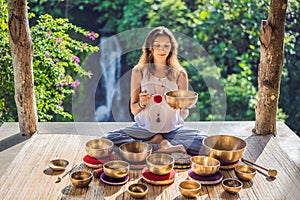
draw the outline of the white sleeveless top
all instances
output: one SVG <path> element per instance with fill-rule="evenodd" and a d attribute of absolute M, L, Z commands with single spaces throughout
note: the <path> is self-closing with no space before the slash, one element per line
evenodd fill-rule
<path fill-rule="evenodd" d="M 145 108 L 137 114 L 136 114 L 134 118 L 137 123 L 139 127 L 146 129 L 151 132 L 156 133 L 166 133 L 183 126 L 184 120 L 180 115 L 180 110 L 171 108 L 166 102 L 164 97 L 164 93 L 174 90 L 179 90 L 175 80 L 171 82 L 167 77 L 161 78 L 156 77 L 151 74 L 148 76 L 143 73 L 141 85 L 141 91 L 147 91 L 147 93 L 151 95 L 158 94 L 162 95 L 163 99 L 161 103 L 155 103 L 153 100 L 153 96 L 149 101 Z"/>

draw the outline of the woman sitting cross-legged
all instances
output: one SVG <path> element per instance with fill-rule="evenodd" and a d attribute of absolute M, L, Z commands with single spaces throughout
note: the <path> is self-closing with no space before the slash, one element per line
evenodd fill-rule
<path fill-rule="evenodd" d="M 143 52 L 138 64 L 133 68 L 131 78 L 131 94 L 130 107 L 136 123 L 133 126 L 110 132 L 102 137 L 112 140 L 115 145 L 119 146 L 124 143 L 135 141 L 142 141 L 152 144 L 154 151 L 161 152 L 182 152 L 194 155 L 198 155 L 205 135 L 201 135 L 199 130 L 183 128 L 184 120 L 190 112 L 186 109 L 183 110 L 170 107 L 162 97 L 167 91 L 182 90 L 188 90 L 188 76 L 186 72 L 179 62 L 177 55 L 178 45 L 171 31 L 164 27 L 156 27 L 148 35 L 145 40 L 142 48 Z"/>

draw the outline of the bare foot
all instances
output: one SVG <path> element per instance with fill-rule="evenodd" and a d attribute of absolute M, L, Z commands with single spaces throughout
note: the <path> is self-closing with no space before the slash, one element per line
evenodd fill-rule
<path fill-rule="evenodd" d="M 148 141 L 149 143 L 156 144 L 160 144 L 164 139 L 161 134 L 157 134 L 154 136 L 149 140 Z"/>
<path fill-rule="evenodd" d="M 186 153 L 186 150 L 183 145 L 172 145 L 169 141 L 165 140 L 163 140 L 159 145 L 160 148 L 156 151 L 159 152 L 164 152 L 168 153 L 175 152 L 181 152 Z"/>

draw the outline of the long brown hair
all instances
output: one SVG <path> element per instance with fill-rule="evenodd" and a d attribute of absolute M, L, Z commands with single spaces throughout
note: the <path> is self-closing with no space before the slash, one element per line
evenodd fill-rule
<path fill-rule="evenodd" d="M 180 72 L 183 68 L 180 64 L 177 56 L 178 44 L 173 34 L 170 30 L 165 27 L 161 26 L 160 26 L 151 30 L 148 34 L 146 38 L 142 47 L 142 54 L 136 67 L 142 71 L 144 71 L 144 68 L 147 67 L 147 73 L 150 73 L 149 72 L 153 74 L 155 69 L 153 62 L 153 56 L 152 52 L 153 44 L 154 40 L 159 36 L 165 36 L 169 37 L 171 45 L 171 48 L 168 56 L 166 62 L 167 62 L 168 70 L 167 76 L 169 80 L 174 80 L 178 76 Z"/>

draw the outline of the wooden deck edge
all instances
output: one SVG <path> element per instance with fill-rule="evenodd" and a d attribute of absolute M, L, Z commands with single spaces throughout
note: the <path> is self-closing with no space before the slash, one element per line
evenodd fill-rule
<path fill-rule="evenodd" d="M 102 134 L 109 131 L 127 126 L 133 123 L 131 122 L 120 122 L 116 123 L 112 122 L 100 122 L 102 123 L 94 122 L 40 122 L 38 125 L 38 129 L 41 134 L 45 133 L 74 134 L 74 133 L 81 134 Z M 277 134 L 274 138 L 283 151 L 285 151 L 288 155 L 300 169 L 300 137 L 295 134 L 284 122 L 277 122 Z M 254 127 L 255 123 L 254 121 L 220 121 L 208 122 L 203 121 L 199 122 L 186 122 L 187 126 L 195 127 L 203 129 L 204 131 L 209 130 L 212 123 L 216 127 L 220 127 L 215 130 L 221 130 L 228 125 L 228 130 L 224 131 L 234 131 L 242 128 L 247 134 L 251 134 L 250 131 Z M 19 127 L 18 122 L 4 122 L 0 128 L 0 141 L 12 136 L 13 135 L 19 134 Z"/>

